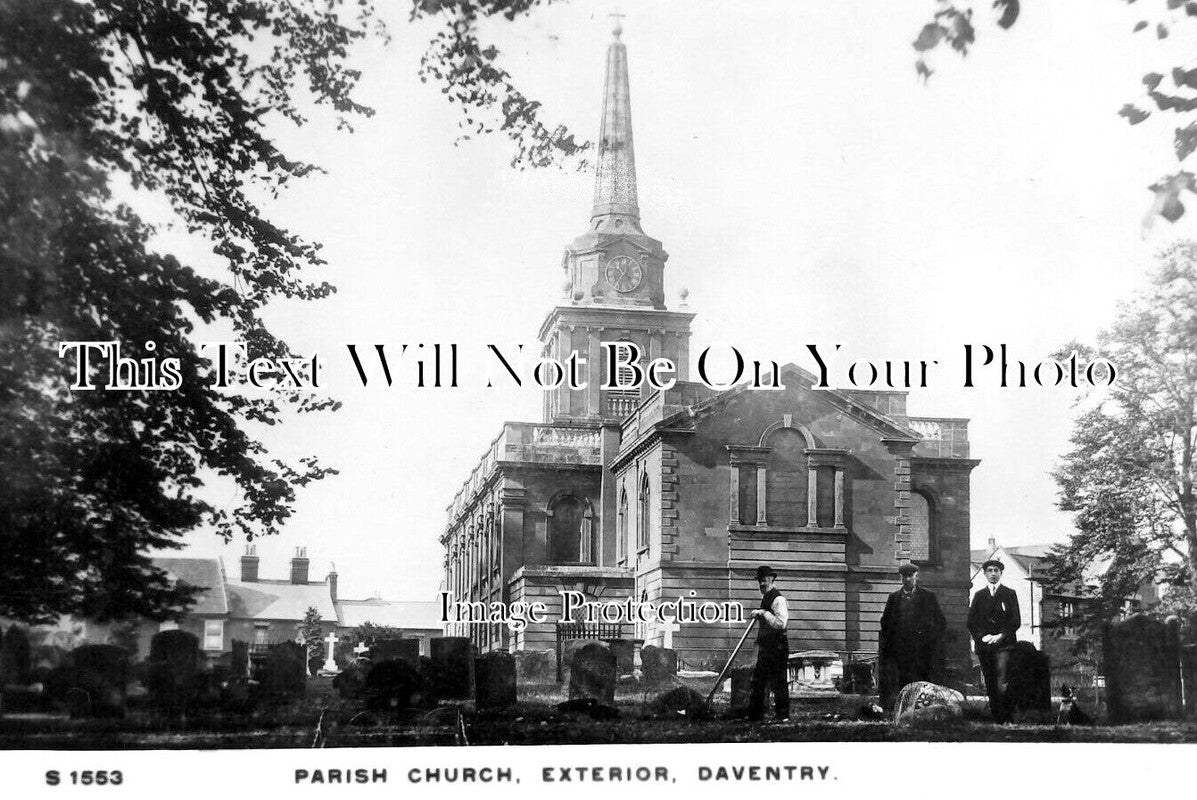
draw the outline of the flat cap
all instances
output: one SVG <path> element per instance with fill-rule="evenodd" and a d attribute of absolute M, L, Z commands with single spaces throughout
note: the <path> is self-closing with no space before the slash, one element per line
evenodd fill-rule
<path fill-rule="evenodd" d="M 987 569 L 991 567 L 995 567 L 1004 572 L 1004 564 L 1000 560 L 994 559 L 989 559 L 982 564 L 982 568 L 983 570 Z"/>
<path fill-rule="evenodd" d="M 756 571 L 756 580 L 760 580 L 766 577 L 776 577 L 777 574 L 773 568 L 767 565 L 760 565 Z"/>
<path fill-rule="evenodd" d="M 904 563 L 899 566 L 898 570 L 899 574 L 905 576 L 914 574 L 919 571 L 919 567 L 912 563 Z"/>

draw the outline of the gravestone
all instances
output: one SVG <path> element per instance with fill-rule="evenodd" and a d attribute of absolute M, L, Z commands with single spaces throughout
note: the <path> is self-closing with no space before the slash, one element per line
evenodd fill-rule
<path fill-rule="evenodd" d="M 355 658 L 346 665 L 333 679 L 333 685 L 342 699 L 349 700 L 355 700 L 360 696 L 364 685 L 366 676 L 373 663 L 367 658 Z"/>
<path fill-rule="evenodd" d="M 591 698 L 605 706 L 614 706 L 614 693 L 616 678 L 616 663 L 615 656 L 607 646 L 598 642 L 593 642 L 574 652 L 570 670 L 568 699 Z"/>
<path fill-rule="evenodd" d="M 903 687 L 894 706 L 894 722 L 919 725 L 924 724 L 934 725 L 962 718 L 964 697 L 961 693 L 955 690 L 924 681 L 916 681 Z"/>
<path fill-rule="evenodd" d="M 275 700 L 283 700 L 304 695 L 306 685 L 306 652 L 304 647 L 296 642 L 289 641 L 272 645 L 268 648 L 263 669 L 262 687 L 267 696 Z"/>
<path fill-rule="evenodd" d="M 658 716 L 675 717 L 685 717 L 691 719 L 702 719 L 708 717 L 708 708 L 705 697 L 689 687 L 683 686 L 677 686 L 672 689 L 660 695 L 653 700 L 649 707 L 651 713 Z"/>
<path fill-rule="evenodd" d="M 146 686 L 152 707 L 179 713 L 192 704 L 197 694 L 199 678 L 200 656 L 198 637 L 188 632 L 177 629 L 156 633 L 150 640 L 150 653 L 146 666 Z"/>
<path fill-rule="evenodd" d="M 397 711 L 411 708 L 421 704 L 425 696 L 425 682 L 417 670 L 405 661 L 398 658 L 371 665 L 363 683 L 361 695 L 370 710 Z"/>
<path fill-rule="evenodd" d="M 635 641 L 628 639 L 610 639 L 605 641 L 615 655 L 617 675 L 622 676 L 632 673 L 634 669 Z"/>
<path fill-rule="evenodd" d="M 370 660 L 375 663 L 390 660 L 400 660 L 417 669 L 419 665 L 419 640 L 411 638 L 403 639 L 387 639 L 377 640 L 369 647 Z"/>
<path fill-rule="evenodd" d="M 1181 697 L 1179 673 L 1179 651 L 1163 622 L 1142 614 L 1134 614 L 1107 627 L 1103 640 L 1103 648 L 1109 722 L 1116 724 L 1173 719 L 1181 715 Z"/>
<path fill-rule="evenodd" d="M 753 671 L 753 667 L 737 667 L 729 671 L 731 684 L 730 701 L 730 709 L 733 714 L 746 714 L 749 706 L 749 690 L 751 678 Z"/>
<path fill-rule="evenodd" d="M 514 656 L 505 652 L 489 652 L 475 660 L 475 700 L 477 708 L 500 708 L 513 705 L 517 700 L 516 683 L 516 666 Z"/>
<path fill-rule="evenodd" d="M 591 644 L 600 644 L 606 648 L 607 644 L 595 639 L 571 639 L 563 641 L 560 645 L 560 667 L 561 681 L 568 685 L 570 678 L 569 672 L 572 666 L 574 656 L 578 651 Z"/>
<path fill-rule="evenodd" d="M 465 637 L 439 637 L 431 639 L 431 664 L 434 688 L 437 697 L 447 699 L 469 699 L 473 684 L 473 669 L 474 665 L 473 648 L 469 639 Z"/>
<path fill-rule="evenodd" d="M 1049 660 L 1046 654 L 1041 652 L 1030 642 L 1019 641 L 1011 648 L 1010 659 L 1007 674 L 1007 701 L 1011 712 L 1028 712 L 1050 716 L 1052 709 Z"/>
<path fill-rule="evenodd" d="M 4 686 L 23 686 L 29 683 L 31 666 L 31 650 L 28 632 L 24 627 L 14 624 L 9 627 L 0 638 L 0 689 Z"/>
<path fill-rule="evenodd" d="M 677 674 L 677 656 L 676 651 L 649 645 L 641 649 L 641 665 L 644 682 L 649 686 L 658 685 L 669 680 Z"/>
<path fill-rule="evenodd" d="M 72 651 L 73 667 L 71 671 L 73 685 L 67 688 L 66 695 L 73 716 L 84 717 L 123 717 L 130 673 L 128 652 L 116 645 L 83 645 Z"/>
<path fill-rule="evenodd" d="M 231 643 L 231 656 L 230 660 L 231 670 L 231 677 L 234 679 L 248 679 L 250 676 L 250 668 L 249 647 L 248 642 L 241 640 L 233 639 Z"/>
<path fill-rule="evenodd" d="M 555 681 L 554 654 L 552 650 L 522 650 L 514 653 L 518 683 L 549 683 Z"/>

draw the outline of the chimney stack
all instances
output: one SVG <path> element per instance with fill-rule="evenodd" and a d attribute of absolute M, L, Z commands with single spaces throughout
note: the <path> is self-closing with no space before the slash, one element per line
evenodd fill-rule
<path fill-rule="evenodd" d="M 337 587 L 338 575 L 335 567 L 335 563 L 331 563 L 327 579 L 329 586 L 330 597 L 333 603 L 336 603 L 337 599 Z"/>
<path fill-rule="evenodd" d="M 991 553 L 997 549 L 996 541 L 994 537 L 990 537 L 988 540 L 988 548 Z"/>
<path fill-rule="evenodd" d="M 258 575 L 259 559 L 256 554 L 256 545 L 247 545 L 245 553 L 241 558 L 241 580 L 244 582 L 258 582 Z"/>
<path fill-rule="evenodd" d="M 291 561 L 291 584 L 308 584 L 309 560 L 306 555 L 306 548 L 296 548 L 296 554 Z"/>

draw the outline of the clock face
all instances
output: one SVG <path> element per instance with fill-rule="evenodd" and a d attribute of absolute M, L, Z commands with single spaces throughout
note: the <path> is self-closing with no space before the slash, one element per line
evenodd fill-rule
<path fill-rule="evenodd" d="M 643 270 L 639 262 L 627 256 L 618 256 L 608 261 L 605 273 L 606 280 L 620 293 L 630 292 L 639 287 L 643 279 Z"/>

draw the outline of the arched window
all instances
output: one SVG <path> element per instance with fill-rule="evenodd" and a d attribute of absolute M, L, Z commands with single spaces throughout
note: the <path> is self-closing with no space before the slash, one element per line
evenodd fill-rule
<path fill-rule="evenodd" d="M 911 561 L 924 562 L 936 562 L 936 551 L 934 523 L 934 509 L 929 497 L 919 492 L 911 492 L 910 496 L 911 542 Z"/>
<path fill-rule="evenodd" d="M 621 561 L 627 558 L 628 540 L 628 501 L 626 489 L 621 490 L 618 513 L 617 538 L 617 560 Z"/>
<path fill-rule="evenodd" d="M 634 386 L 629 388 L 609 389 L 604 390 L 607 413 L 623 417 L 634 411 L 639 401 L 640 391 L 639 387 Z M 615 347 L 615 354 L 617 363 L 624 364 L 628 362 L 638 363 L 639 360 L 631 358 L 633 344 L 625 340 L 617 343 Z M 634 370 L 627 366 L 618 367 L 620 381 L 624 383 L 633 382 L 635 375 Z M 604 358 L 604 371 L 607 365 Z M 604 380 L 607 374 L 604 372 Z"/>
<path fill-rule="evenodd" d="M 649 534 L 651 519 L 651 493 L 647 472 L 641 478 L 638 502 L 637 527 L 637 550 L 644 550 L 649 548 Z"/>
<path fill-rule="evenodd" d="M 808 460 L 806 454 L 807 442 L 800 432 L 793 428 L 779 428 L 768 437 L 768 445 L 771 449 L 767 458 L 766 497 L 766 515 L 770 524 L 791 527 L 800 527 L 808 524 Z"/>
<path fill-rule="evenodd" d="M 564 495 L 554 501 L 549 511 L 549 562 L 556 564 L 595 564 L 593 536 L 593 515 L 589 504 L 584 500 L 572 495 Z"/>

